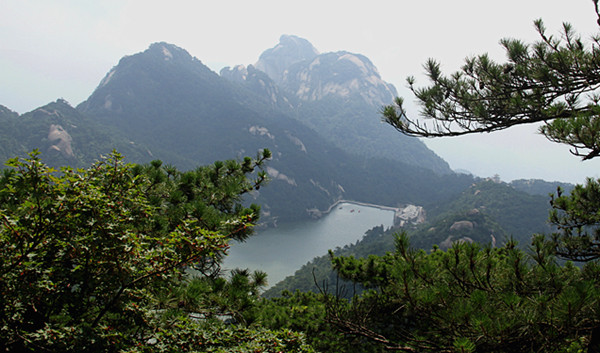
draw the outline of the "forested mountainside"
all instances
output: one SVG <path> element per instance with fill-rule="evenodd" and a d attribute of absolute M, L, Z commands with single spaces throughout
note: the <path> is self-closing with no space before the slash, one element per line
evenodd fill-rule
<path fill-rule="evenodd" d="M 363 56 L 344 52 L 320 54 L 307 40 L 283 35 L 278 45 L 264 52 L 255 66 L 223 69 L 220 77 L 183 49 L 167 43 L 156 43 L 144 52 L 125 57 L 109 72 L 89 98 L 75 109 L 62 99 L 20 116 L 5 106 L 0 111 L 3 126 L 0 158 L 7 159 L 39 148 L 45 161 L 54 166 L 67 165 L 84 166 L 115 149 L 124 154 L 128 161 L 141 163 L 157 159 L 184 169 L 191 169 L 214 161 L 253 155 L 266 147 L 274 152 L 266 168 L 272 180 L 269 186 L 254 194 L 253 200 L 263 204 L 263 221 L 274 223 L 310 217 L 310 210 L 324 210 L 341 198 L 391 206 L 413 204 L 425 206 L 432 217 L 442 201 L 454 199 L 474 181 L 473 177 L 449 173 L 448 166 L 416 139 L 404 137 L 380 122 L 377 117 L 377 105 L 391 98 L 396 90 L 381 79 L 372 63 Z M 556 183 L 523 180 L 510 183 L 516 188 L 530 193 L 546 195 L 555 190 Z M 369 146 L 380 152 L 387 148 L 374 147 L 376 143 L 389 143 L 388 149 L 401 153 L 386 158 L 369 156 Z M 363 150 L 352 154 L 352 148 L 340 148 L 344 143 Z M 390 137 L 385 139 L 380 130 L 387 127 Z M 500 215 L 497 222 L 504 224 Z"/>
<path fill-rule="evenodd" d="M 381 226 L 375 227 L 366 233 L 361 241 L 332 251 L 337 256 L 352 256 L 358 258 L 366 258 L 370 255 L 383 255 L 394 250 L 396 233 L 407 232 L 412 247 L 429 251 L 435 247 L 446 251 L 455 242 L 477 243 L 494 247 L 501 247 L 511 240 L 517 241 L 519 247 L 525 249 L 529 248 L 533 234 L 549 234 L 551 229 L 548 223 L 549 205 L 549 196 L 531 195 L 518 190 L 508 184 L 491 180 L 481 180 L 467 189 L 457 198 L 440 203 L 437 207 L 430 208 L 427 221 L 419 225 L 409 224 L 404 227 L 385 229 Z M 276 284 L 264 293 L 266 297 L 277 297 L 285 290 L 293 292 L 297 290 L 318 292 L 318 286 L 323 286 L 324 282 L 331 286 L 335 285 L 337 279 L 332 267 L 330 255 L 324 254 L 307 263 L 293 275 Z M 347 295 L 353 295 L 353 289 L 348 281 L 342 283 L 347 286 Z"/>
<path fill-rule="evenodd" d="M 470 48 L 463 65 L 450 64 L 457 71 L 445 72 L 445 63 L 429 58 L 423 63 L 424 77 L 407 77 L 409 96 L 392 99 L 397 93 L 366 56 L 345 51 L 321 54 L 306 39 L 285 35 L 253 65 L 224 68 L 218 75 L 182 48 L 162 42 L 119 60 L 85 101 L 75 107 L 62 99 L 20 115 L 0 105 L 0 157 L 24 157 L 8 159 L 0 173 L 0 352 L 131 353 L 216 352 L 239 353 L 386 353 L 571 353 L 600 353 L 600 179 L 595 172 L 580 185 L 534 180 L 501 181 L 498 176 L 487 178 L 457 173 L 413 137 L 455 137 L 529 126 L 582 161 L 600 159 L 600 0 L 593 0 L 581 18 L 573 2 L 559 8 L 539 1 L 537 9 L 551 21 L 534 20 L 537 41 L 511 39 L 522 28 L 511 18 L 531 14 L 524 2 L 495 6 L 491 22 L 489 7 L 455 2 L 444 8 L 430 1 L 422 7 L 358 5 L 330 6 L 305 2 L 283 6 L 210 7 L 204 2 L 190 6 L 139 4 L 74 3 L 8 2 L 0 35 L 8 34 L 1 48 L 8 99 L 25 88 L 28 102 L 45 93 L 52 79 L 81 84 L 77 66 L 92 69 L 116 48 L 135 44 L 135 38 L 159 35 L 186 41 L 235 53 L 282 24 L 322 35 L 322 43 L 351 40 L 356 48 L 395 50 L 399 66 L 436 48 L 441 58 L 466 44 Z M 510 17 L 511 32 L 499 42 L 505 57 L 476 52 L 487 45 L 478 41 L 442 41 L 461 37 L 458 31 L 494 33 Z M 581 34 L 567 21 L 555 30 L 556 13 L 584 21 Z M 554 168 L 574 173 L 561 158 L 554 158 Z M 270 282 L 299 268 L 296 272 L 265 292 Z M 88 62 L 74 50 L 100 54 Z M 410 99 L 421 109 L 416 116 L 406 104 Z M 260 222 L 274 225 L 290 223 L 262 232 Z M 423 24 L 434 31 L 435 37 L 424 35 Z M 38 88 L 30 82 L 41 73 Z M 228 265 L 239 254 L 250 255 Z M 526 149 L 534 140 L 518 143 Z"/>
<path fill-rule="evenodd" d="M 143 163 L 153 159 L 151 152 L 145 147 L 131 139 L 116 129 L 98 122 L 70 106 L 68 102 L 60 99 L 25 114 L 20 115 L 4 107 L 0 107 L 0 121 L 3 127 L 0 133 L 0 158 L 3 162 L 10 158 L 18 156 L 23 156 L 37 148 L 43 156 L 45 162 L 54 167 L 69 165 L 75 167 L 84 167 L 115 149 L 125 155 L 128 161 Z"/>
<path fill-rule="evenodd" d="M 510 182 L 510 185 L 516 189 L 533 195 L 540 195 L 545 196 L 556 193 L 558 187 L 567 192 L 569 192 L 574 188 L 574 184 L 559 182 L 551 182 L 538 179 L 518 179 Z"/>

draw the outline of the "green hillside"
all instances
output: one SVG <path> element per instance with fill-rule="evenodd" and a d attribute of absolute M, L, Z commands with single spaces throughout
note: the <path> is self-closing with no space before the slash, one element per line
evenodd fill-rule
<path fill-rule="evenodd" d="M 48 164 L 56 167 L 67 165 L 75 167 L 84 167 L 99 159 L 103 155 L 107 155 L 114 149 L 124 154 L 128 161 L 143 163 L 153 159 L 151 152 L 141 144 L 130 138 L 116 129 L 105 125 L 76 110 L 63 100 L 60 99 L 30 112 L 20 115 L 5 108 L 0 110 L 0 120 L 3 126 L 0 136 L 3 142 L 0 147 L 0 160 L 5 161 L 16 156 L 24 156 L 33 149 L 37 149 L 42 153 L 41 157 Z"/>
<path fill-rule="evenodd" d="M 547 233 L 551 230 L 547 222 L 550 207 L 547 198 L 523 193 L 506 184 L 487 180 L 483 180 L 471 186 L 455 199 L 428 210 L 429 219 L 424 223 L 419 225 L 385 230 L 380 226 L 367 231 L 362 240 L 358 242 L 332 251 L 337 256 L 350 256 L 358 258 L 366 258 L 371 255 L 381 255 L 394 250 L 394 235 L 401 231 L 407 231 L 413 248 L 429 250 L 435 246 L 444 250 L 450 248 L 454 242 L 473 242 L 498 247 L 502 246 L 511 239 L 517 241 L 520 247 L 524 249 L 528 248 L 533 234 Z M 312 260 L 297 271 L 265 292 L 265 296 L 270 297 L 278 296 L 285 290 L 293 292 L 297 290 L 304 291 L 317 291 L 317 285 L 322 285 L 324 281 L 332 285 L 338 281 L 336 273 L 331 269 L 330 256 L 325 254 Z M 347 286 L 350 282 L 344 282 Z"/>

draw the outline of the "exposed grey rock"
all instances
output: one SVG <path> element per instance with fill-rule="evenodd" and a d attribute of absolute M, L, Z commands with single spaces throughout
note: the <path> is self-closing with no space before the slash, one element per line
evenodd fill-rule
<path fill-rule="evenodd" d="M 54 144 L 49 148 L 51 149 L 60 152 L 64 157 L 73 158 L 74 156 L 71 143 L 72 143 L 72 138 L 69 134 L 61 125 L 55 124 L 51 124 L 49 130 L 48 137 L 48 141 Z"/>
<path fill-rule="evenodd" d="M 264 72 L 277 83 L 281 83 L 285 71 L 293 64 L 306 60 L 311 60 L 319 54 L 317 50 L 313 47 L 311 43 L 305 39 L 291 35 L 282 35 L 278 44 L 274 47 L 263 52 L 257 62 L 254 66 L 258 69 Z"/>
<path fill-rule="evenodd" d="M 367 157 L 385 158 L 430 169 L 439 174 L 451 174 L 452 172 L 447 163 L 426 147 L 424 143 L 417 139 L 399 134 L 388 125 L 382 123 L 379 112 L 383 106 L 392 103 L 397 94 L 395 87 L 382 79 L 374 64 L 365 56 L 345 51 L 320 54 L 307 40 L 294 36 L 283 35 L 276 46 L 265 51 L 255 65 L 228 67 L 220 71 L 220 76 L 240 84 L 256 94 L 256 99 L 264 101 L 272 107 L 282 109 L 345 151 Z"/>
<path fill-rule="evenodd" d="M 302 100 L 309 101 L 317 101 L 330 96 L 351 100 L 359 97 L 374 107 L 379 107 L 385 104 L 390 104 L 398 93 L 394 86 L 383 81 L 378 71 L 369 59 L 362 55 L 341 51 L 339 52 L 322 54 L 309 61 L 303 61 L 291 66 L 284 74 L 282 80 L 282 87 L 293 93 Z"/>
<path fill-rule="evenodd" d="M 468 231 L 473 229 L 474 228 L 474 224 L 470 221 L 457 221 L 450 227 L 450 231 Z"/>
<path fill-rule="evenodd" d="M 455 240 L 453 236 L 448 236 L 444 241 L 439 244 L 440 249 L 445 250 L 449 249 L 454 243 L 473 243 L 473 239 L 469 237 L 463 237 L 456 239 Z"/>

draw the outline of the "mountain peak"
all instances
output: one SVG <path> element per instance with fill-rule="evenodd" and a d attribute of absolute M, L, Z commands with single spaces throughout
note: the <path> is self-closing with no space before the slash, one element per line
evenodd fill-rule
<path fill-rule="evenodd" d="M 0 119 L 5 118 L 3 117 L 11 118 L 15 118 L 19 116 L 20 115 L 16 112 L 5 106 L 1 105 L 0 106 Z"/>
<path fill-rule="evenodd" d="M 258 69 L 264 72 L 277 83 L 281 82 L 285 70 L 294 64 L 306 60 L 313 60 L 319 53 L 315 47 L 307 40 L 293 35 L 281 35 L 279 42 L 275 47 L 268 49 L 262 53 L 258 61 L 254 66 Z"/>
<path fill-rule="evenodd" d="M 278 85 L 301 100 L 306 101 L 317 101 L 329 96 L 340 98 L 346 100 L 353 100 L 359 97 L 372 106 L 378 108 L 382 105 L 391 103 L 397 94 L 395 87 L 383 81 L 378 71 L 371 61 L 365 56 L 344 51 L 320 54 L 306 39 L 291 35 L 282 35 L 278 44 L 262 53 L 258 61 L 254 66 L 265 73 Z"/>
<path fill-rule="evenodd" d="M 203 86 L 212 85 L 215 81 L 219 81 L 218 75 L 212 71 L 199 60 L 191 55 L 185 50 L 175 45 L 164 42 L 152 43 L 145 51 L 121 58 L 118 64 L 109 71 L 89 98 L 77 107 L 80 111 L 99 116 L 115 116 L 128 117 L 128 110 L 134 107 L 127 107 L 129 100 L 125 97 L 132 97 L 136 96 L 147 97 L 152 96 L 151 92 L 156 92 L 157 96 L 165 100 L 174 98 L 173 89 L 187 88 L 181 94 L 190 95 L 192 90 L 197 90 L 210 93 L 216 87 L 208 88 Z M 218 87 L 220 82 L 213 85 Z"/>
<path fill-rule="evenodd" d="M 170 61 L 176 59 L 193 59 L 191 55 L 184 49 L 172 44 L 164 42 L 158 42 L 150 45 L 150 46 L 146 51 L 146 53 L 157 55 L 161 56 L 165 61 Z"/>
<path fill-rule="evenodd" d="M 321 54 L 311 60 L 294 65 L 286 71 L 282 80 L 282 86 L 287 90 L 292 92 L 299 98 L 306 101 L 316 101 L 330 95 L 344 99 L 354 99 L 359 96 L 366 102 L 375 108 L 392 102 L 397 93 L 394 86 L 383 81 L 377 69 L 368 58 L 362 55 L 344 51 L 336 52 Z"/>

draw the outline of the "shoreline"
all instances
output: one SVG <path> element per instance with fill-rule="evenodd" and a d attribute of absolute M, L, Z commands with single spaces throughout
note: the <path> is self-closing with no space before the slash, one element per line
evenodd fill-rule
<path fill-rule="evenodd" d="M 426 217 L 425 210 L 420 206 L 409 204 L 402 206 L 396 207 L 374 204 L 365 202 L 342 199 L 336 201 L 325 210 L 320 210 L 316 208 L 306 209 L 307 214 L 313 219 L 319 219 L 329 214 L 337 207 L 341 204 L 348 204 L 373 208 L 385 211 L 389 211 L 393 212 L 393 226 L 402 226 L 408 223 L 417 224 L 424 222 Z M 277 219 L 272 219 L 270 222 L 258 224 L 256 228 L 278 228 Z"/>
<path fill-rule="evenodd" d="M 408 223 L 418 224 L 424 222 L 426 217 L 424 209 L 420 206 L 410 205 L 406 205 L 402 207 L 395 207 L 373 204 L 365 202 L 346 200 L 338 200 L 331 205 L 327 210 L 321 211 L 316 209 L 306 210 L 315 218 L 320 218 L 330 213 L 333 209 L 341 204 L 351 204 L 361 206 L 374 208 L 386 211 L 391 211 L 394 213 L 393 218 L 393 222 L 394 226 L 403 226 Z"/>
<path fill-rule="evenodd" d="M 323 214 L 328 214 L 336 207 L 340 204 L 344 203 L 351 204 L 368 207 L 376 208 L 381 210 L 385 210 L 392 211 L 396 214 L 402 210 L 402 208 L 399 208 L 381 205 L 367 203 L 365 202 L 354 201 L 348 200 L 338 200 L 330 206 L 327 210 L 323 211 L 319 211 Z"/>

